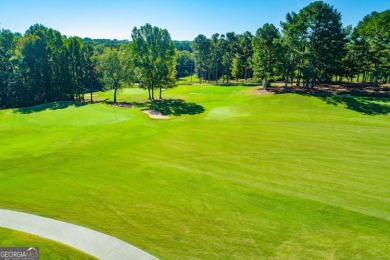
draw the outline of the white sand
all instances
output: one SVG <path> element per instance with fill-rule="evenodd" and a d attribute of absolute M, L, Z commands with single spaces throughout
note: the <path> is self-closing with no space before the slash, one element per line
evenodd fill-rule
<path fill-rule="evenodd" d="M 149 115 L 151 118 L 156 119 L 170 119 L 170 117 L 166 115 L 164 115 L 158 111 L 152 110 L 143 110 L 141 111 Z"/>

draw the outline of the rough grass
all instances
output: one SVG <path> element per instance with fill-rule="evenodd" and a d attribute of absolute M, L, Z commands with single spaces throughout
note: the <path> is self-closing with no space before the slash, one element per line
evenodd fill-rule
<path fill-rule="evenodd" d="M 390 240 L 390 119 L 388 113 L 364 113 L 342 102 L 332 104 L 320 97 L 294 94 L 266 95 L 253 95 L 255 87 L 194 85 L 180 87 L 162 92 L 169 110 L 180 111 L 188 108 L 187 104 L 201 106 L 197 113 L 175 113 L 170 120 L 155 120 L 140 112 L 140 108 L 113 107 L 103 103 L 82 106 L 70 103 L 50 104 L 28 110 L 38 110 L 27 113 L 16 110 L 0 110 L 0 207 L 19 210 L 82 225 L 120 238 L 164 259 L 200 258 L 205 259 L 311 258 L 376 259 L 388 257 Z M 146 103 L 147 93 L 136 89 L 128 89 L 117 97 L 119 101 Z M 389 100 L 373 98 L 363 103 L 375 110 L 388 111 Z M 112 99 L 112 93 L 98 93 L 97 100 Z M 176 101 L 181 110 L 177 110 Z"/>
<path fill-rule="evenodd" d="M 77 259 L 97 259 L 75 249 L 53 241 L 29 234 L 13 230 L 2 228 L 0 228 L 0 247 L 39 247 L 40 251 L 40 260 L 47 260 L 54 259 L 58 260 Z"/>

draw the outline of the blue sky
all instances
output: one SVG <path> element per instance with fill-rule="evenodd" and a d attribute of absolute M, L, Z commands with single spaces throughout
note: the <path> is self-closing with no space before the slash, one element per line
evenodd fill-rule
<path fill-rule="evenodd" d="M 168 29 L 173 39 L 180 40 L 192 40 L 199 34 L 203 34 L 209 37 L 214 33 L 222 34 L 232 31 L 238 33 L 249 31 L 253 33 L 265 23 L 272 23 L 278 26 L 288 12 L 297 12 L 313 1 L 305 0 L 159 0 L 69 0 L 0 0 L 0 28 L 8 29 L 12 31 L 24 33 L 30 25 L 37 23 L 56 29 L 68 36 L 75 36 L 95 38 L 130 39 L 130 33 L 134 26 L 139 26 L 149 23 L 159 27 Z M 365 15 L 375 11 L 383 11 L 390 8 L 390 0 L 329 0 L 324 1 L 332 5 L 341 13 L 344 26 L 351 24 L 355 26 Z"/>

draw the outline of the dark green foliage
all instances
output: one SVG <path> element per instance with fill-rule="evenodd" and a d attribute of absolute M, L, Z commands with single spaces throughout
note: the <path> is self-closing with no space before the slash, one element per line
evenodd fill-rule
<path fill-rule="evenodd" d="M 97 68 L 98 63 L 98 59 L 96 55 L 95 57 L 94 50 L 92 44 L 86 44 L 84 47 L 84 73 L 85 91 L 90 93 L 90 101 L 93 102 L 93 92 L 96 91 L 100 90 L 100 74 Z"/>
<path fill-rule="evenodd" d="M 0 108 L 28 106 L 56 101 L 75 100 L 82 101 L 85 93 L 87 86 L 89 90 L 93 88 L 99 89 L 99 83 L 97 69 L 93 61 L 94 51 L 91 45 L 84 45 L 82 39 L 74 37 L 68 39 L 61 36 L 60 32 L 46 27 L 42 25 L 37 24 L 30 27 L 22 38 L 7 31 L 1 31 L 0 36 L 0 57 L 2 65 L 0 69 L 0 77 L 2 78 L 0 88 Z"/>
<path fill-rule="evenodd" d="M 206 79 L 206 65 L 210 64 L 208 60 L 208 59 L 210 55 L 210 43 L 206 36 L 205 36 L 201 34 L 196 37 L 193 43 L 194 54 L 195 62 L 195 70 L 199 79 L 199 80 L 201 84 L 202 79 Z"/>
<path fill-rule="evenodd" d="M 304 80 L 306 87 L 322 82 L 331 82 L 333 75 L 340 75 L 343 71 L 342 61 L 345 54 L 345 40 L 346 34 L 341 23 L 341 15 L 338 11 L 328 4 L 321 1 L 316 1 L 304 8 L 297 14 L 295 13 L 287 14 L 286 21 L 281 23 L 283 31 L 285 51 L 287 51 L 287 55 L 284 59 L 288 59 L 287 65 L 290 66 L 286 75 L 293 78 L 295 76 L 299 85 L 301 79 Z"/>
<path fill-rule="evenodd" d="M 219 34 L 218 35 L 217 33 L 212 35 L 211 42 L 211 54 L 210 52 L 211 58 L 211 62 L 209 68 L 212 72 L 210 73 L 212 78 L 217 82 L 221 75 L 221 71 L 222 61 L 221 56 L 223 49 L 222 51 L 222 47 L 221 40 Z"/>
<path fill-rule="evenodd" d="M 342 58 L 345 54 L 344 48 L 345 36 L 341 21 L 341 14 L 329 4 L 319 1 L 313 3 L 301 10 L 299 14 L 306 26 L 305 31 L 306 38 L 308 41 L 307 51 L 310 70 L 309 70 L 312 87 L 315 82 L 327 82 L 331 81 L 332 75 L 337 75 L 338 71 L 340 71 Z"/>
<path fill-rule="evenodd" d="M 269 85 L 269 80 L 274 78 L 277 74 L 277 67 L 279 55 L 279 49 L 277 45 L 279 44 L 281 37 L 280 33 L 276 27 L 272 24 L 267 23 L 263 27 L 258 29 L 255 36 L 253 40 L 254 55 L 251 61 L 255 76 L 259 78 L 263 78 L 263 85 L 266 89 Z"/>
<path fill-rule="evenodd" d="M 18 57 L 15 57 L 16 44 L 18 37 L 8 30 L 1 30 L 0 33 L 0 108 L 10 107 L 14 103 L 18 102 L 17 98 L 21 98 L 22 96 L 17 87 L 22 85 L 22 77 L 20 67 L 20 62 Z"/>
<path fill-rule="evenodd" d="M 351 82 L 354 78 L 359 82 L 359 77 L 363 72 L 363 81 L 372 81 L 375 85 L 375 81 L 390 82 L 389 27 L 389 10 L 381 13 L 374 13 L 366 17 L 354 31 L 350 26 L 343 28 L 341 21 L 341 15 L 333 6 L 321 1 L 315 1 L 304 8 L 298 13 L 287 13 L 285 21 L 281 23 L 281 34 L 273 24 L 267 24 L 260 28 L 254 38 L 248 31 L 241 35 L 230 33 L 223 35 L 215 34 L 209 39 L 203 35 L 198 35 L 191 44 L 194 52 L 195 70 L 200 82 L 222 79 L 228 83 L 231 76 L 237 80 L 253 77 L 262 80 L 266 88 L 272 80 L 285 80 L 285 90 L 288 90 L 288 83 L 295 81 L 299 87 L 302 83 L 307 87 L 320 83 L 327 83 L 337 79 L 342 82 L 343 77 L 347 77 Z"/>
<path fill-rule="evenodd" d="M 177 76 L 178 78 L 183 77 L 185 77 L 193 74 L 195 69 L 195 63 L 192 54 L 187 50 L 181 50 L 183 51 L 178 51 L 177 62 L 176 68 L 177 72 Z"/>
<path fill-rule="evenodd" d="M 213 80 L 217 82 L 222 77 L 224 83 L 225 79 L 228 82 L 231 76 L 233 61 L 238 48 L 237 36 L 233 32 L 223 35 L 215 34 L 209 39 L 203 35 L 198 35 L 193 42 L 193 46 L 195 63 L 195 70 L 200 82 Z"/>
<path fill-rule="evenodd" d="M 367 72 L 371 74 L 371 81 L 373 81 L 374 86 L 376 86 L 379 78 L 383 78 L 383 81 L 390 82 L 390 46 L 389 48 L 390 40 L 390 9 L 380 13 L 374 12 L 372 14 L 365 16 L 363 20 L 359 23 L 354 32 L 356 45 L 360 47 L 359 49 L 364 51 L 366 55 L 365 59 L 367 67 L 364 72 Z"/>
<path fill-rule="evenodd" d="M 253 48 L 252 41 L 253 35 L 249 32 L 248 31 L 241 35 L 238 35 L 239 48 L 238 49 L 237 55 L 238 63 L 240 66 L 235 68 L 237 70 L 238 74 L 238 78 L 243 78 L 246 80 L 252 77 L 253 72 L 250 66 L 250 60 L 253 55 Z"/>
<path fill-rule="evenodd" d="M 224 54 L 222 58 L 223 73 L 224 81 L 226 78 L 226 83 L 230 83 L 229 82 L 231 75 L 232 65 L 235 54 L 237 52 L 238 46 L 238 42 L 237 35 L 233 32 L 227 32 L 225 40 L 222 45 L 223 47 L 223 52 Z"/>

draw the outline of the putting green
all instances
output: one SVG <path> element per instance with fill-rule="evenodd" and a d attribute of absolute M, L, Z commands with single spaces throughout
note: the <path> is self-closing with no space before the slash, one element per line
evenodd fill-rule
<path fill-rule="evenodd" d="M 0 110 L 0 207 L 28 212 L 85 226 L 122 239 L 158 257 L 171 259 L 194 258 L 211 259 L 220 258 L 253 259 L 262 258 L 354 258 L 371 259 L 386 258 L 390 253 L 386 244 L 390 244 L 390 148 L 390 101 L 384 98 L 320 97 L 293 94 L 271 95 L 254 95 L 255 88 L 243 86 L 184 85 L 162 93 L 166 101 L 160 103 L 164 110 L 172 112 L 170 120 L 152 120 L 138 108 L 113 107 L 102 103 L 85 105 L 62 104 L 54 110 L 50 104 L 26 111 Z M 144 102 L 148 92 L 130 89 L 119 95 L 119 101 Z M 112 99 L 112 93 L 97 93 L 96 100 Z M 182 99 L 174 102 L 167 98 Z"/>

